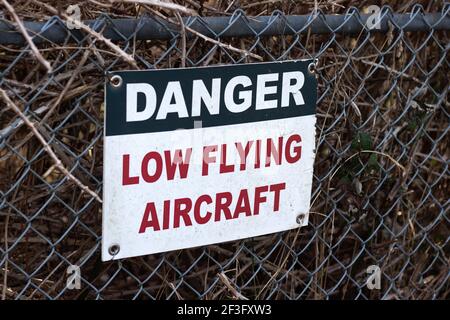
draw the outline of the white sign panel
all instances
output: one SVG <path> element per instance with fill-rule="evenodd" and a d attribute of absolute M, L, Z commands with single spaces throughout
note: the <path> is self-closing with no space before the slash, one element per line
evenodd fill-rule
<path fill-rule="evenodd" d="M 308 70 L 309 61 L 282 62 L 186 69 L 115 72 L 112 80 L 106 86 L 106 107 L 104 149 L 104 181 L 102 257 L 104 261 L 205 245 L 288 230 L 307 224 L 311 192 L 315 143 L 315 125 L 316 79 Z"/>

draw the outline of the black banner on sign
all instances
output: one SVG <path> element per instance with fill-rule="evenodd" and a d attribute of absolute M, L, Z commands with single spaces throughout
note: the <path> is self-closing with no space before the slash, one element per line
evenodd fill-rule
<path fill-rule="evenodd" d="M 316 102 L 316 76 L 307 70 L 313 60 L 292 61 L 208 67 L 195 68 L 112 72 L 110 80 L 106 84 L 106 108 L 105 131 L 106 136 L 169 131 L 179 129 L 190 129 L 200 127 L 210 127 L 288 118 L 314 114 Z"/>

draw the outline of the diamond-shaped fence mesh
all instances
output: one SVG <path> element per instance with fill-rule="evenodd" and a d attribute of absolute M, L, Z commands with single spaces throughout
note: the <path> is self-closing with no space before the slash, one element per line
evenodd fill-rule
<path fill-rule="evenodd" d="M 381 30 L 366 28 L 367 17 L 354 8 L 333 17 L 320 11 L 304 16 L 292 16 L 279 11 L 267 12 L 261 17 L 249 16 L 240 10 L 218 17 L 193 17 L 168 21 L 156 15 L 142 15 L 137 19 L 121 20 L 112 14 L 100 14 L 88 24 L 97 34 L 68 28 L 65 20 L 56 16 L 26 25 L 36 31 L 31 34 L 44 58 L 51 64 L 52 72 L 48 74 L 31 52 L 29 44 L 11 26 L 12 33 L 3 32 L 0 41 L 0 84 L 10 101 L 25 115 L 25 119 L 3 98 L 0 105 L 0 295 L 7 299 L 188 299 L 248 298 L 271 299 L 443 299 L 449 297 L 449 158 L 450 154 L 448 85 L 449 67 L 449 8 L 447 4 L 430 20 L 426 19 L 431 13 L 419 6 L 410 7 L 408 12 L 397 17 L 389 7 L 383 8 Z M 111 70 L 189 67 L 297 59 L 318 58 L 317 147 L 309 225 L 301 229 L 231 242 L 111 262 L 100 262 L 102 204 L 79 187 L 84 184 L 101 197 L 103 140 L 104 84 Z M 368 290 L 366 268 L 376 264 L 381 270 L 381 289 Z M 66 269 L 72 265 L 80 266 L 81 289 L 68 289 Z M 135 68 L 101 36 L 113 39 L 120 50 L 134 58 Z M 49 154 L 49 148 L 80 184 L 73 183 Z M 36 132 L 45 140 L 48 148 L 38 139 Z M 6 28 L 6 10 L 1 27 Z"/>

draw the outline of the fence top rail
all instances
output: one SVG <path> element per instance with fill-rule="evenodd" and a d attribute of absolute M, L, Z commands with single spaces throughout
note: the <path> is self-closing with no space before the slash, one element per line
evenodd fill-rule
<path fill-rule="evenodd" d="M 345 14 L 338 14 L 332 15 L 320 13 L 307 15 L 285 15 L 280 11 L 275 11 L 271 16 L 247 17 L 242 10 L 236 10 L 232 16 L 220 16 L 206 17 L 192 16 L 183 18 L 184 24 L 198 32 L 210 37 L 232 37 L 290 35 L 306 33 L 319 34 L 339 33 L 344 34 L 355 34 L 363 31 L 386 32 L 391 28 L 408 32 L 414 32 L 434 30 L 450 30 L 450 6 L 446 5 L 440 13 L 425 13 L 419 9 L 406 14 L 393 14 L 389 7 L 383 7 L 380 12 L 379 18 L 379 26 L 372 29 L 368 27 L 367 20 L 377 18 L 370 14 L 361 14 L 358 9 L 352 8 Z M 179 26 L 170 22 L 154 16 L 143 16 L 138 19 L 112 19 L 106 14 L 94 20 L 86 20 L 82 22 L 95 30 L 102 30 L 104 36 L 114 41 L 126 40 L 132 38 L 139 40 L 165 40 L 172 39 L 179 34 Z M 45 42 L 62 43 L 68 40 L 73 41 L 84 37 L 83 32 L 77 29 L 68 29 L 62 19 L 57 16 L 53 16 L 46 22 L 25 21 L 24 26 L 33 37 L 33 41 L 38 44 Z M 8 44 L 21 45 L 26 43 L 22 35 L 10 21 L 0 19 L 0 44 Z"/>

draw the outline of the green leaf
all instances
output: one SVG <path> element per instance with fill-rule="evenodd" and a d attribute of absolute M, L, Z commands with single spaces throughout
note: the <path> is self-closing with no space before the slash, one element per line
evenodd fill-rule
<path fill-rule="evenodd" d="M 369 158 L 367 163 L 369 168 L 378 169 L 379 167 L 377 159 L 377 154 L 372 153 Z"/>
<path fill-rule="evenodd" d="M 351 149 L 360 151 L 361 150 L 372 150 L 373 141 L 371 136 L 368 134 L 364 132 L 358 132 L 356 136 L 352 139 Z"/>

